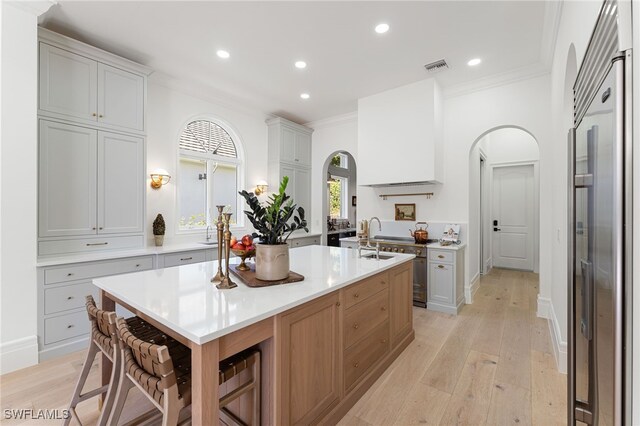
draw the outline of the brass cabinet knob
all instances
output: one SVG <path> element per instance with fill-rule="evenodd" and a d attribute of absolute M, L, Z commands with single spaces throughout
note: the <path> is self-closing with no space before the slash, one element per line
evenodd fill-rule
<path fill-rule="evenodd" d="M 382 306 L 381 309 L 381 311 L 386 311 L 386 307 L 384 306 Z"/>
<path fill-rule="evenodd" d="M 446 267 L 443 265 L 438 265 L 438 268 L 443 269 Z"/>
<path fill-rule="evenodd" d="M 69 329 L 70 329 L 74 327 L 74 326 L 75 325 L 71 324 L 66 327 Z"/>
<path fill-rule="evenodd" d="M 387 339 L 383 339 L 385 338 L 381 339 L 381 343 L 383 343 L 383 344 L 387 342 Z"/>
<path fill-rule="evenodd" d="M 438 255 L 438 258 L 443 259 L 446 257 L 443 255 Z"/>
<path fill-rule="evenodd" d="M 71 300 L 75 297 L 72 296 L 69 296 L 68 295 L 67 300 Z"/>
<path fill-rule="evenodd" d="M 354 296 L 354 298 L 358 298 L 359 297 L 359 293 L 355 293 Z"/>
<path fill-rule="evenodd" d="M 353 364 L 354 368 L 358 368 L 359 364 L 360 363 L 356 362 Z"/>
<path fill-rule="evenodd" d="M 358 329 L 359 328 L 359 324 L 358 323 L 354 323 L 353 326 L 354 329 Z"/>
<path fill-rule="evenodd" d="M 71 276 L 74 274 L 72 273 L 68 273 L 67 276 Z"/>
<path fill-rule="evenodd" d="M 95 117 L 98 115 L 96 113 L 92 113 L 92 116 Z"/>
<path fill-rule="evenodd" d="M 337 303 L 336 301 L 336 306 L 339 307 L 341 306 L 341 304 L 339 300 Z"/>
<path fill-rule="evenodd" d="M 103 115 L 101 114 L 100 113 L 99 118 L 103 118 Z"/>

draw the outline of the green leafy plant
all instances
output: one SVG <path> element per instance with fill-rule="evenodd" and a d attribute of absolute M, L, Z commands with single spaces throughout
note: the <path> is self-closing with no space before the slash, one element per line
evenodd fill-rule
<path fill-rule="evenodd" d="M 153 222 L 153 234 L 156 235 L 164 235 L 165 233 L 166 225 L 165 227 L 165 222 L 162 215 L 158 214 Z"/>
<path fill-rule="evenodd" d="M 253 225 L 257 232 L 257 236 L 262 244 L 273 245 L 285 243 L 293 231 L 303 229 L 308 232 L 304 209 L 294 204 L 292 199 L 285 192 L 289 180 L 288 176 L 284 176 L 280 185 L 278 193 L 271 194 L 267 202 L 262 205 L 254 193 L 250 193 L 245 190 L 238 193 L 246 200 L 250 210 L 243 211 Z"/>

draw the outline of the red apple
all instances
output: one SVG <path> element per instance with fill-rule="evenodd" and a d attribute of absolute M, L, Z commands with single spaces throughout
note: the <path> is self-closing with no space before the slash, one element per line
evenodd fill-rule
<path fill-rule="evenodd" d="M 233 247 L 238 241 L 236 237 L 234 236 L 232 236 L 230 240 L 230 246 Z"/>
<path fill-rule="evenodd" d="M 231 246 L 234 250 L 245 250 L 245 246 L 241 243 L 236 243 L 235 245 Z"/>
<path fill-rule="evenodd" d="M 256 248 L 255 245 L 251 244 L 252 245 L 246 246 L 246 250 L 250 252 L 253 251 L 255 251 Z"/>
<path fill-rule="evenodd" d="M 253 239 L 251 235 L 249 234 L 247 234 L 242 237 L 241 241 L 243 245 L 248 246 L 252 245 Z"/>

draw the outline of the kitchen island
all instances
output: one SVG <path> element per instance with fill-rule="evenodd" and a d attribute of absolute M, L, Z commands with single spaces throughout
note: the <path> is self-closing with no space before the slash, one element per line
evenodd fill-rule
<path fill-rule="evenodd" d="M 217 269 L 217 262 L 207 262 L 97 279 L 93 283 L 101 289 L 103 309 L 112 309 L 117 302 L 191 348 L 192 354 L 192 405 L 193 425 L 218 424 L 218 399 L 217 368 L 219 361 L 247 348 L 257 346 L 262 350 L 262 422 L 266 424 L 336 423 L 414 338 L 412 315 L 412 255 L 397 254 L 386 260 L 358 258 L 356 251 L 331 247 L 309 246 L 290 250 L 291 269 L 305 277 L 303 282 L 260 288 L 249 288 L 236 278 L 239 287 L 229 290 L 219 290 L 209 282 Z M 109 378 L 110 365 L 103 360 L 103 381 Z M 250 409 L 236 414 L 250 422 Z"/>

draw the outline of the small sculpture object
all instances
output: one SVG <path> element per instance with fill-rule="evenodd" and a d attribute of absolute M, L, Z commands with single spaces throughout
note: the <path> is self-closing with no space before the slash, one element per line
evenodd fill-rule
<path fill-rule="evenodd" d="M 212 283 L 220 283 L 225 276 L 222 270 L 223 241 L 224 226 L 222 213 L 223 215 L 224 204 L 216 206 L 218 211 L 217 228 L 218 255 L 218 269 L 217 273 L 211 280 Z"/>
<path fill-rule="evenodd" d="M 238 286 L 231 280 L 230 275 L 229 267 L 230 249 L 231 231 L 230 233 L 230 220 L 232 213 L 223 213 L 224 231 L 225 258 L 225 271 L 220 283 L 215 286 L 219 289 L 230 289 Z"/>

